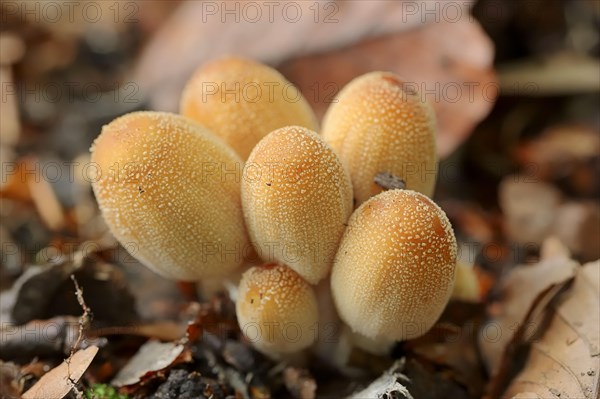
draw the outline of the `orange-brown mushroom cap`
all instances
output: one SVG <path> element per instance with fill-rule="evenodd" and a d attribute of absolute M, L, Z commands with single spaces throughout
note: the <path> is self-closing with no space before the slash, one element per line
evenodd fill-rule
<path fill-rule="evenodd" d="M 246 223 L 252 242 L 256 245 L 259 255 L 266 261 L 276 261 L 292 268 L 311 284 L 315 284 L 329 273 L 340 240 L 344 231 L 346 222 L 353 210 L 352 191 L 350 180 L 337 155 L 316 133 L 298 126 L 289 126 L 274 131 L 259 142 L 248 159 L 245 176 L 242 182 L 242 201 Z"/>
<path fill-rule="evenodd" d="M 223 138 L 245 161 L 255 145 L 271 131 L 289 125 L 297 125 L 316 130 L 318 123 L 313 111 L 301 92 L 278 72 L 266 65 L 250 60 L 237 57 L 227 57 L 210 62 L 200 67 L 187 84 L 183 92 L 180 104 L 180 112 L 207 127 Z"/>
<path fill-rule="evenodd" d="M 335 260 L 331 279 L 332 293 L 341 318 L 356 332 L 373 339 L 403 340 L 417 337 L 429 330 L 441 314 L 451 295 L 453 286 L 457 251 L 456 242 L 452 228 L 444 212 L 430 199 L 422 194 L 408 190 L 392 190 L 380 194 L 363 203 L 354 213 L 350 219 Z"/>
<path fill-rule="evenodd" d="M 223 277 L 242 264 L 244 251 L 249 249 L 241 208 L 240 189 L 242 162 L 231 148 L 205 128 L 182 116 L 158 112 L 135 112 L 116 119 L 104 127 L 92 147 L 91 160 L 100 174 L 92 185 L 103 216 L 114 235 L 133 256 L 157 272 L 169 278 L 193 281 L 205 277 Z"/>
<path fill-rule="evenodd" d="M 380 173 L 391 174 L 405 182 L 407 189 L 418 191 L 430 197 L 433 193 L 437 176 L 436 131 L 435 113 L 423 98 L 408 84 L 394 74 L 386 72 L 371 72 L 356 78 L 345 86 L 328 109 L 323 121 L 322 136 L 337 152 L 350 174 L 354 189 L 354 196 L 358 205 L 384 190 L 375 183 L 375 177 Z"/>
<path fill-rule="evenodd" d="M 306 348 L 314 342 L 317 336 L 318 308 L 315 294 L 311 286 L 307 283 L 294 271 L 284 265 L 268 264 L 263 266 L 253 267 L 245 272 L 240 283 L 236 307 L 236 311 L 240 327 L 245 336 L 260 350 L 272 354 L 279 354 L 296 352 Z"/>

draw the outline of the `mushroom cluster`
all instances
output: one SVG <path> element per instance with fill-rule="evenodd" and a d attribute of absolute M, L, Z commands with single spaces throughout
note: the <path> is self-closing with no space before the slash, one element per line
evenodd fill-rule
<path fill-rule="evenodd" d="M 381 348 L 385 343 L 419 337 L 434 325 L 451 296 L 456 264 L 456 241 L 448 218 L 431 198 L 436 181 L 435 120 L 433 112 L 419 94 L 409 90 L 395 74 L 374 71 L 350 82 L 339 94 L 327 112 L 319 135 L 317 119 L 300 91 L 270 67 L 245 59 L 227 58 L 204 65 L 193 76 L 182 94 L 180 115 L 150 111 L 127 114 L 106 125 L 90 150 L 100 173 L 93 187 L 100 209 L 113 235 L 140 261 L 165 277 L 185 281 L 230 277 L 245 268 L 236 293 L 236 309 L 241 331 L 258 350 L 273 356 L 298 352 L 315 345 L 319 335 L 320 315 L 332 312 L 323 308 L 318 293 L 325 291 L 335 312 L 360 347 Z M 381 176 L 388 177 L 393 184 L 381 184 Z"/>

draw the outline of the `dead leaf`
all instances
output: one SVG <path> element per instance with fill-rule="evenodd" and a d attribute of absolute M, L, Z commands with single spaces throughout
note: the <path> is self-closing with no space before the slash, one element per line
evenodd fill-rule
<path fill-rule="evenodd" d="M 551 127 L 536 138 L 525 142 L 517 149 L 517 158 L 521 166 L 536 165 L 536 176 L 545 179 L 552 179 L 565 175 L 565 167 L 591 158 L 598 157 L 600 150 L 600 136 L 597 131 L 584 125 L 560 125 Z"/>
<path fill-rule="evenodd" d="M 491 319 L 481 327 L 479 337 L 479 346 L 486 366 L 494 381 L 507 361 L 507 349 L 533 336 L 539 328 L 537 316 L 546 309 L 548 304 L 573 277 L 578 264 L 568 257 L 568 250 L 554 238 L 544 241 L 540 262 L 534 265 L 521 265 L 514 268 L 501 283 L 501 296 L 500 303 L 492 305 L 490 309 L 497 309 L 497 314 L 492 315 Z"/>
<path fill-rule="evenodd" d="M 551 233 L 555 216 L 561 200 L 561 193 L 553 186 L 542 182 L 533 177 L 524 175 L 506 176 L 499 185 L 499 203 L 505 217 L 505 227 L 507 236 L 512 240 L 520 244 L 540 244 Z"/>
<path fill-rule="evenodd" d="M 142 320 L 151 320 L 153 321 L 177 319 L 181 308 L 187 304 L 177 287 L 175 282 L 167 279 L 163 278 L 152 271 L 133 258 L 124 248 L 121 247 L 110 257 L 118 260 L 119 267 L 125 274 L 129 290 L 134 294 L 137 305 L 136 310 Z"/>
<path fill-rule="evenodd" d="M 73 273 L 82 286 L 86 291 L 86 299 L 95 316 L 96 323 L 112 325 L 132 323 L 137 320 L 134 299 L 129 290 L 128 284 L 122 271 L 118 268 L 111 264 L 99 261 L 94 256 L 97 247 L 84 247 L 72 254 L 60 254 L 62 258 L 60 262 L 41 266 L 32 266 L 19 278 L 10 290 L 0 294 L 3 302 L 6 301 L 10 306 L 10 320 L 6 320 L 20 325 L 36 319 L 48 319 L 58 315 L 80 315 L 81 309 L 73 284 L 68 278 Z"/>
<path fill-rule="evenodd" d="M 486 116 L 494 104 L 499 88 L 492 68 L 494 48 L 492 42 L 470 14 L 471 0 L 455 4 L 458 17 L 451 21 L 440 21 L 407 12 L 406 7 L 420 7 L 410 0 L 392 2 L 379 0 L 346 2 L 338 0 L 323 3 L 321 16 L 315 16 L 315 4 L 308 2 L 294 2 L 301 18 L 292 23 L 279 15 L 278 9 L 271 19 L 265 2 L 254 2 L 264 16 L 251 23 L 244 18 L 234 24 L 223 24 L 217 7 L 216 14 L 208 14 L 203 2 L 185 2 L 173 15 L 143 53 L 134 78 L 142 90 L 150 95 L 153 109 L 176 111 L 180 95 L 186 81 L 196 68 L 211 59 L 233 54 L 252 58 L 275 65 L 286 62 L 280 69 L 285 76 L 297 85 L 321 117 L 337 92 L 354 77 L 375 70 L 389 70 L 400 74 L 430 95 L 428 99 L 436 110 L 440 129 L 438 144 L 440 154 L 445 157 L 461 144 L 477 123 Z M 220 46 L 213 46 L 212 39 L 219 36 Z"/>
<path fill-rule="evenodd" d="M 600 258 L 600 205 L 596 202 L 569 202 L 560 206 L 556 214 L 553 227 L 554 234 L 583 262 L 588 262 Z"/>
<path fill-rule="evenodd" d="M 66 217 L 61 204 L 53 188 L 48 179 L 39 177 L 43 166 L 41 158 L 33 156 L 27 156 L 21 158 L 2 169 L 7 174 L 3 176 L 2 196 L 24 202 L 29 203 L 33 203 L 43 223 L 52 231 L 57 231 L 65 227 L 66 223 Z M 13 172 L 8 175 L 7 171 Z"/>
<path fill-rule="evenodd" d="M 489 211 L 485 210 L 479 205 L 473 202 L 448 198 L 440 200 L 439 204 L 444 210 L 455 227 L 462 234 L 482 245 L 492 242 L 498 231 L 498 223 L 497 218 Z M 474 254 L 471 253 L 471 258 L 466 260 L 474 261 Z"/>
<path fill-rule="evenodd" d="M 170 342 L 164 343 L 152 340 L 144 344 L 138 351 L 120 371 L 110 383 L 117 387 L 129 386 L 139 383 L 146 375 L 155 373 L 187 359 L 184 352 L 185 345 Z"/>
<path fill-rule="evenodd" d="M 551 323 L 541 339 L 533 343 L 526 365 L 502 396 L 509 399 L 524 392 L 534 393 L 543 398 L 584 398 L 588 399 L 599 398 L 600 371 L 600 260 L 585 265 L 577 270 L 574 283 L 565 300 L 557 305 Z"/>
<path fill-rule="evenodd" d="M 79 320 L 75 317 L 64 316 L 66 317 L 57 317 L 46 320 L 34 320 L 22 326 L 16 326 L 5 322 L 0 329 L 0 339 L 2 343 L 2 359 L 30 359 L 35 357 L 56 356 L 61 356 L 68 355 L 77 341 L 79 326 Z"/>
<path fill-rule="evenodd" d="M 225 55 L 237 54 L 273 64 L 277 64 L 301 55 L 320 53 L 350 45 L 364 39 L 417 28 L 434 19 L 424 20 L 420 12 L 408 13 L 405 7 L 413 5 L 411 0 L 391 2 L 384 0 L 374 0 L 366 2 L 333 0 L 319 5 L 309 2 L 295 2 L 293 8 L 300 18 L 291 21 L 286 15 L 286 8 L 279 4 L 260 1 L 253 3 L 262 16 L 252 22 L 247 18 L 240 18 L 234 23 L 224 23 L 224 5 L 215 3 L 211 11 L 201 2 L 183 2 L 143 51 L 133 81 L 139 84 L 141 90 L 150 94 L 153 109 L 172 111 L 177 109 L 181 91 L 186 81 L 197 67 L 207 61 Z M 488 42 L 485 51 L 473 52 L 469 54 L 474 64 L 491 63 L 492 49 Z M 468 10 L 473 0 L 467 0 L 456 4 L 461 20 L 472 20 Z M 463 41 L 460 46 L 456 46 L 459 51 L 467 46 Z M 214 37 L 219 37 L 219 46 L 214 45 Z"/>
<path fill-rule="evenodd" d="M 135 326 L 114 326 L 91 329 L 86 335 L 90 337 L 100 336 L 123 335 L 129 335 L 140 336 L 165 341 L 175 341 L 184 337 L 186 332 L 186 328 L 183 324 L 170 321 L 158 321 L 154 323 L 134 325 Z"/>
<path fill-rule="evenodd" d="M 0 360 L 0 397 L 10 399 L 19 397 L 23 391 L 23 380 L 24 374 L 21 367 L 14 363 Z"/>
<path fill-rule="evenodd" d="M 413 354 L 422 363 L 434 367 L 436 371 L 441 374 L 451 383 L 464 387 L 473 398 L 482 396 L 486 380 L 481 359 L 477 347 L 477 337 L 485 309 L 484 304 L 451 300 L 439 320 L 429 332 L 419 338 L 403 343 L 403 349 L 408 353 Z M 411 391 L 416 397 L 418 393 Z"/>
<path fill-rule="evenodd" d="M 528 171 L 537 178 L 559 184 L 567 189 L 585 197 L 597 196 L 600 192 L 600 135 L 597 128 L 581 124 L 565 124 L 550 127 L 537 137 L 526 141 L 518 146 L 515 154 L 517 162 L 521 168 Z"/>
<path fill-rule="evenodd" d="M 334 96 L 352 79 L 367 72 L 382 70 L 397 73 L 419 92 L 421 96 L 431 104 L 436 113 L 438 127 L 437 146 L 439 155 L 443 158 L 449 155 L 468 137 L 475 125 L 489 113 L 496 99 L 497 91 L 497 82 L 492 68 L 493 46 L 479 25 L 473 19 L 453 22 L 443 22 L 426 25 L 420 28 L 362 42 L 353 46 L 326 53 L 304 57 L 288 62 L 280 68 L 283 74 L 299 87 L 315 110 L 318 116 L 322 116 L 329 105 L 336 100 Z M 463 45 L 456 46 L 457 41 Z"/>
<path fill-rule="evenodd" d="M 15 323 L 21 325 L 35 319 L 42 319 L 47 305 L 52 297 L 55 295 L 59 287 L 67 280 L 69 275 L 82 266 L 82 259 L 74 261 L 70 260 L 55 264 L 51 264 L 40 266 L 30 266 L 17 280 L 10 291 L 3 292 L 1 295 L 4 301 L 11 303 L 10 312 L 10 319 Z"/>
<path fill-rule="evenodd" d="M 31 158 L 23 157 L 12 162 L 6 161 L 7 162 L 2 169 L 2 189 L 0 193 L 3 198 L 9 198 L 20 202 L 31 203 L 33 202 L 32 195 L 28 184 L 27 183 L 27 170 L 34 170 L 34 165 L 31 164 Z"/>
<path fill-rule="evenodd" d="M 402 372 L 409 379 L 405 384 L 409 391 L 415 399 L 471 399 L 472 397 L 465 387 L 455 381 L 445 372 L 441 372 L 435 368 L 422 363 L 416 359 L 407 359 L 406 364 Z"/>
<path fill-rule="evenodd" d="M 70 358 L 65 360 L 64 362 L 47 373 L 31 388 L 22 395 L 23 399 L 55 398 L 60 399 L 67 395 L 71 391 L 92 362 L 98 351 L 98 347 L 94 346 L 90 346 L 89 348 L 75 352 Z"/>
<path fill-rule="evenodd" d="M 476 324 L 470 322 L 460 326 L 438 324 L 433 332 L 407 344 L 412 347 L 412 352 L 422 361 L 436 366 L 450 380 L 459 384 L 467 389 L 472 397 L 480 397 L 483 391 L 485 379 L 476 346 Z M 447 327 L 451 331 L 442 332 L 442 327 Z"/>
<path fill-rule="evenodd" d="M 32 177 L 26 179 L 35 206 L 42 220 L 50 230 L 55 231 L 61 230 L 66 225 L 65 216 L 62 207 L 50 183 L 46 178 Z M 33 166 L 37 165 L 39 168 L 40 160 L 38 159 L 33 159 L 29 161 Z"/>

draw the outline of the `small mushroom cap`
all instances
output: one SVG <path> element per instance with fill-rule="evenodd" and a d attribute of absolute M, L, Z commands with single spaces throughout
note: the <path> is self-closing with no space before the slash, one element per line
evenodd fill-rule
<path fill-rule="evenodd" d="M 265 261 L 285 264 L 297 272 L 309 283 L 315 284 L 329 273 L 336 251 L 345 228 L 345 223 L 353 210 L 352 187 L 348 176 L 335 152 L 315 133 L 299 126 L 289 126 L 274 131 L 259 142 L 248 159 L 245 176 L 242 182 L 242 201 L 245 219 L 251 239 L 259 254 Z"/>
<path fill-rule="evenodd" d="M 387 173 L 403 180 L 406 184 L 406 188 L 417 191 L 431 197 L 435 186 L 437 171 L 437 159 L 435 137 L 436 128 L 435 115 L 432 109 L 409 85 L 394 74 L 386 72 L 371 72 L 355 79 L 346 85 L 329 108 L 323 120 L 322 136 L 338 153 L 350 174 L 354 189 L 354 196 L 358 205 L 384 190 L 374 182 L 375 176 L 381 173 Z"/>
<path fill-rule="evenodd" d="M 233 150 L 209 131 L 187 118 L 173 114 L 156 112 L 134 112 L 116 119 L 104 127 L 92 147 L 91 161 L 100 174 L 93 183 L 93 188 L 103 216 L 114 235 L 135 258 L 162 275 L 174 279 L 194 281 L 204 277 L 225 276 L 242 263 L 244 252 L 250 249 L 241 211 L 240 186 L 242 162 Z"/>
<path fill-rule="evenodd" d="M 317 334 L 318 310 L 316 296 L 311 286 L 307 283 L 294 271 L 284 265 L 268 264 L 263 266 L 253 267 L 244 273 L 239 286 L 236 312 L 241 330 L 257 349 L 269 354 L 280 354 L 296 352 L 308 347 L 315 341 Z"/>
<path fill-rule="evenodd" d="M 352 215 L 336 256 L 331 277 L 333 297 L 340 316 L 354 331 L 372 339 L 403 340 L 418 337 L 430 329 L 441 314 L 451 295 L 453 286 L 457 252 L 456 242 L 452 228 L 444 212 L 430 199 L 422 194 L 408 190 L 392 190 L 380 194 L 363 203 Z"/>
<path fill-rule="evenodd" d="M 239 154 L 242 159 L 246 160 L 254 146 L 271 131 L 289 125 L 298 125 L 317 131 L 318 123 L 313 111 L 299 90 L 274 69 L 260 63 L 242 58 L 230 57 L 209 62 L 198 69 L 187 84 L 183 92 L 180 104 L 180 113 L 194 119 L 220 136 Z"/>

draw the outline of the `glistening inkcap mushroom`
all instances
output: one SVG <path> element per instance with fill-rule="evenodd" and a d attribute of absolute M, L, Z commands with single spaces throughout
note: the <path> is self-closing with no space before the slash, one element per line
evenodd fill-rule
<path fill-rule="evenodd" d="M 242 202 L 246 224 L 251 238 L 261 256 L 267 261 L 275 261 L 289 266 L 311 284 L 315 284 L 329 274 L 336 250 L 345 228 L 345 223 L 353 211 L 352 186 L 348 175 L 334 150 L 314 132 L 300 126 L 288 126 L 272 132 L 259 142 L 248 159 L 246 176 L 242 181 Z"/>
<path fill-rule="evenodd" d="M 316 338 L 317 332 L 318 312 L 317 301 L 313 288 L 294 271 L 284 265 L 272 263 L 254 267 L 245 272 L 240 283 L 236 305 L 236 312 L 241 330 L 256 348 L 269 355 L 285 354 L 297 352 L 310 346 Z"/>
<path fill-rule="evenodd" d="M 322 136 L 337 152 L 350 174 L 354 189 L 354 196 L 358 205 L 384 190 L 375 181 L 378 174 L 384 173 L 401 180 L 405 183 L 405 188 L 417 191 L 431 197 L 434 189 L 437 175 L 437 160 L 435 136 L 436 132 L 436 123 L 434 111 L 420 94 L 409 84 L 393 73 L 385 72 L 371 72 L 356 78 L 345 86 L 328 109 L 323 121 Z"/>
<path fill-rule="evenodd" d="M 91 148 L 91 161 L 98 166 L 99 178 L 93 182 L 93 188 L 103 216 L 113 234 L 134 257 L 165 277 L 186 281 L 196 281 L 205 277 L 224 277 L 242 264 L 244 252 L 249 246 L 242 216 L 239 179 L 225 177 L 219 172 L 242 169 L 242 162 L 236 153 L 220 139 L 205 128 L 187 118 L 174 114 L 158 112 L 135 112 L 119 117 L 104 127 Z"/>
<path fill-rule="evenodd" d="M 313 111 L 301 92 L 278 72 L 266 65 L 247 59 L 236 57 L 228 57 L 209 62 L 199 68 L 188 82 L 183 92 L 180 103 L 180 112 L 210 129 L 225 140 L 239 155 L 245 161 L 253 148 L 262 138 L 275 129 L 290 125 L 298 125 L 317 131 L 318 123 Z"/>
<path fill-rule="evenodd" d="M 439 318 L 450 297 L 453 287 L 457 253 L 456 239 L 449 221 L 441 208 L 425 195 L 409 190 L 390 190 L 377 195 L 361 205 L 349 219 L 348 226 L 338 250 L 332 271 L 331 284 L 334 301 L 341 318 L 353 331 L 373 340 L 403 340 L 415 338 L 427 332 Z"/>

